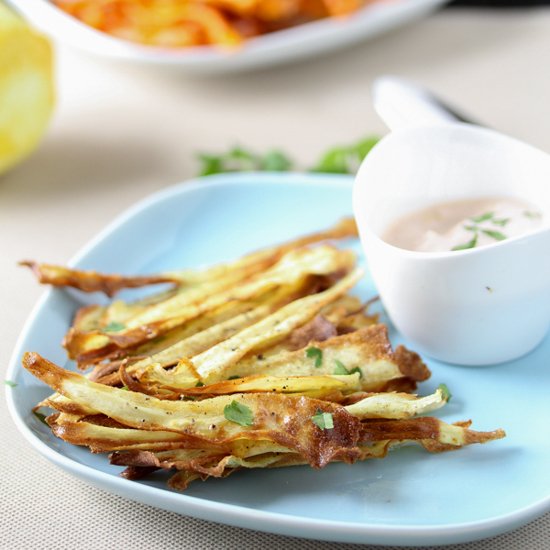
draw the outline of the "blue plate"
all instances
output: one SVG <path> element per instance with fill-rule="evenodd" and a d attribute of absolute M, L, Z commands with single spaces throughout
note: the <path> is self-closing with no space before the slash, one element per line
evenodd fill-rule
<path fill-rule="evenodd" d="M 353 465 L 333 464 L 319 471 L 305 467 L 237 472 L 228 478 L 193 483 L 184 494 L 167 489 L 165 473 L 136 483 L 119 477 L 120 467 L 110 466 L 106 457 L 62 442 L 32 415 L 31 408 L 50 391 L 20 367 L 21 354 L 26 350 L 35 351 L 62 365 L 67 363 L 60 342 L 78 306 L 98 298 L 64 290 L 49 290 L 36 306 L 17 344 L 7 376 L 19 385 L 7 389 L 8 406 L 20 431 L 37 450 L 55 464 L 95 486 L 143 503 L 194 517 L 281 534 L 345 542 L 397 545 L 426 545 L 464 542 L 492 536 L 518 527 L 550 509 L 550 400 L 548 396 L 550 377 L 550 337 L 526 358 L 493 367 L 460 367 L 429 361 L 433 379 L 421 385 L 420 393 L 427 394 L 444 381 L 454 394 L 451 402 L 438 416 L 447 421 L 474 419 L 474 429 L 487 430 L 503 427 L 507 432 L 506 439 L 435 456 L 413 446 L 393 451 L 385 460 L 372 460 Z M 127 211 L 90 243 L 71 264 L 76 267 L 132 274 L 199 266 L 227 260 L 264 246 L 326 227 L 351 212 L 351 177 L 286 174 L 240 174 L 214 177 L 178 185 L 154 195 Z M 363 297 L 371 297 L 376 291 L 366 279 L 355 291 Z M 392 330 L 394 344 L 402 340 Z"/>

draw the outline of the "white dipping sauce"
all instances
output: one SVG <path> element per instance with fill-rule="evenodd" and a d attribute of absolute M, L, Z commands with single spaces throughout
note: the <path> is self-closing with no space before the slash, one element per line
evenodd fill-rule
<path fill-rule="evenodd" d="M 468 249 L 492 245 L 502 240 L 531 232 L 541 227 L 543 221 L 541 212 L 528 203 L 516 198 L 502 197 L 461 200 L 437 204 L 409 214 L 399 219 L 390 226 L 382 237 L 389 244 L 407 250 L 427 252 L 437 252 Z"/>

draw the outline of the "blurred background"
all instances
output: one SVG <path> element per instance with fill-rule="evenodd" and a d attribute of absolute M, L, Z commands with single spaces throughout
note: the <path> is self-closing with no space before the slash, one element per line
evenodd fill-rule
<path fill-rule="evenodd" d="M 550 1 L 457 1 L 393 0 L 362 7 L 356 2 L 330 2 L 339 23 L 335 29 L 325 7 L 320 21 L 292 28 L 293 41 L 275 38 L 263 49 L 258 39 L 247 41 L 261 26 L 246 18 L 230 27 L 215 19 L 213 33 L 231 45 L 245 36 L 244 46 L 184 58 L 172 51 L 150 54 L 147 46 L 136 44 L 135 30 L 119 25 L 116 40 L 100 36 L 45 0 L 0 0 L 0 271 L 2 278 L 0 299 L 4 313 L 0 328 L 0 363 L 6 367 L 18 335 L 41 291 L 28 274 L 15 266 L 18 259 L 27 258 L 63 264 L 121 211 L 153 192 L 209 171 L 231 168 L 316 169 L 353 172 L 355 164 L 340 163 L 341 156 L 360 154 L 366 144 L 389 131 L 373 110 L 370 86 L 378 75 L 391 74 L 411 79 L 488 125 L 550 152 L 550 72 L 547 65 L 550 46 Z M 89 517 L 94 527 L 112 534 L 110 542 L 93 544 L 91 532 L 71 527 L 71 548 L 168 548 L 156 530 L 141 529 L 130 535 L 119 518 L 145 514 L 183 547 L 193 548 L 192 534 L 204 525 L 188 518 L 183 523 L 167 525 L 165 513 L 116 499 L 108 502 L 117 513 L 104 513 L 104 503 L 92 489 L 55 470 L 26 445 L 9 421 L 2 401 L 2 429 L 11 444 L 4 450 L 3 502 L 0 524 L 1 548 L 56 547 L 59 532 L 66 528 L 68 516 Z M 510 535 L 508 548 L 536 548 L 534 540 L 547 541 L 546 524 L 539 523 Z M 203 530 L 212 549 L 220 538 L 243 541 L 239 530 L 217 526 Z M 68 11 L 82 6 L 80 15 L 101 28 L 106 14 L 84 9 L 80 2 L 60 2 Z M 184 40 L 207 40 L 195 14 Z M 34 521 L 55 502 L 59 509 L 47 523 Z M 15 482 L 23 469 L 33 492 L 22 492 Z M 63 501 L 67 492 L 80 496 L 70 506 Z M 276 36 L 278 23 L 270 22 L 269 30 Z M 501 539 L 493 544 L 482 548 L 503 548 Z M 174 35 L 164 33 L 161 40 L 170 42 Z M 314 548 L 330 548 L 329 542 Z M 24 14 L 22 20 L 11 9 Z"/>

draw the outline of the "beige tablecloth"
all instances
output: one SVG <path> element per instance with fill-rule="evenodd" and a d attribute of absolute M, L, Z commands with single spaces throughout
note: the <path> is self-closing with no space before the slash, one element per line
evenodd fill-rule
<path fill-rule="evenodd" d="M 354 48 L 300 64 L 247 74 L 204 79 L 186 77 L 180 74 L 116 65 L 60 48 L 58 52 L 59 99 L 57 113 L 43 145 L 29 161 L 0 179 L 0 364 L 5 368 L 25 319 L 42 291 L 28 273 L 15 266 L 16 260 L 27 257 L 63 263 L 120 211 L 153 191 L 195 175 L 195 152 L 202 150 L 220 151 L 237 142 L 262 150 L 281 145 L 306 166 L 324 149 L 336 143 L 349 143 L 363 135 L 386 131 L 372 109 L 369 91 L 373 78 L 380 73 L 394 73 L 415 79 L 457 103 L 488 124 L 550 151 L 550 11 L 489 13 L 457 10 L 444 12 Z M 8 417 L 3 397 L 0 418 L 2 470 L 0 477 L 0 549 L 71 549 L 228 548 L 243 549 L 281 547 L 308 549 L 344 548 L 348 546 L 294 539 L 207 523 L 130 502 L 92 488 L 52 466 L 23 440 Z M 541 549 L 550 547 L 550 514 L 518 530 L 490 540 L 455 547 L 467 549 Z"/>

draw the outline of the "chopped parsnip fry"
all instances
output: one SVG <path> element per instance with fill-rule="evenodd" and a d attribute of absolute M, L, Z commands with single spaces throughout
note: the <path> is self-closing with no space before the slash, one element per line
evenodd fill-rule
<path fill-rule="evenodd" d="M 375 325 L 317 343 L 312 346 L 319 351 L 318 357 L 320 358 L 318 366 L 315 359 L 309 358 L 308 350 L 286 351 L 273 355 L 256 354 L 244 358 L 224 372 L 226 376 L 247 376 L 259 373 L 277 376 L 304 376 L 316 374 L 334 374 L 337 360 L 351 370 L 357 368 L 361 373 L 361 381 L 362 389 L 370 391 L 379 391 L 388 381 L 403 377 L 409 377 L 416 381 L 422 381 L 429 377 L 429 371 L 417 355 L 401 347 L 392 352 L 385 325 Z"/>
<path fill-rule="evenodd" d="M 95 271 L 85 271 L 66 268 L 49 264 L 42 264 L 32 261 L 21 261 L 19 265 L 29 267 L 37 278 L 40 283 L 55 286 L 68 286 L 76 288 L 85 292 L 93 292 L 97 291 L 105 293 L 108 296 L 112 296 L 118 291 L 123 288 L 136 288 L 154 284 L 165 283 L 180 283 L 177 279 L 169 275 L 138 276 L 128 277 L 117 275 L 107 275 L 101 274 Z"/>
<path fill-rule="evenodd" d="M 386 393 L 374 394 L 354 404 L 347 406 L 346 409 L 349 413 L 361 419 L 372 418 L 402 419 L 411 417 L 436 410 L 444 406 L 448 399 L 441 389 L 437 389 L 435 393 L 421 398 L 410 394 L 398 393 Z"/>
<path fill-rule="evenodd" d="M 325 291 L 296 300 L 285 306 L 276 312 L 199 355 L 194 357 L 192 362 L 203 382 L 209 383 L 223 378 L 228 367 L 236 362 L 247 353 L 259 347 L 268 345 L 280 340 L 313 317 L 323 307 L 348 291 L 360 278 L 363 274 L 362 270 L 357 269 Z"/>

